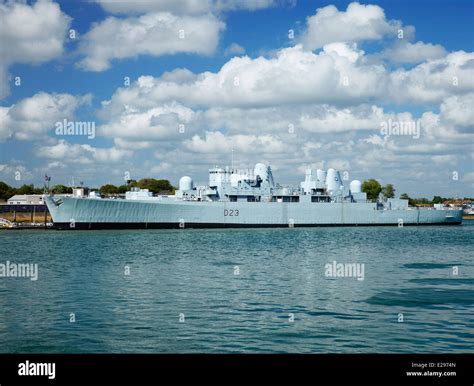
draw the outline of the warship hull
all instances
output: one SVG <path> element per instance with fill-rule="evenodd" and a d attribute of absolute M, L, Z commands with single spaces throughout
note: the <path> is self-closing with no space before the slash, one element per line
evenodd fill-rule
<path fill-rule="evenodd" d="M 148 201 L 117 199 L 100 199 L 69 197 L 63 197 L 56 199 L 52 196 L 46 196 L 45 201 L 51 214 L 55 228 L 69 230 L 92 229 L 107 229 L 120 228 L 124 229 L 183 228 L 299 227 L 334 226 L 399 226 L 422 225 L 454 225 L 462 223 L 462 210 L 417 208 L 399 209 L 380 209 L 376 203 L 324 202 L 264 202 L 184 201 L 169 199 Z"/>

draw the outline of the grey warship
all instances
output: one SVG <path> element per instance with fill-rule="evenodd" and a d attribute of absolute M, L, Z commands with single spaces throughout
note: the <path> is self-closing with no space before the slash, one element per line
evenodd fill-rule
<path fill-rule="evenodd" d="M 179 188 L 174 195 L 154 195 L 146 189 L 133 188 L 122 198 L 103 198 L 93 192 L 87 196 L 79 195 L 57 197 L 47 194 L 44 198 L 52 217 L 54 228 L 74 230 L 80 229 L 141 228 L 212 228 L 263 227 L 355 226 L 445 225 L 462 223 L 462 210 L 436 205 L 432 208 L 409 207 L 408 200 L 381 197 L 373 202 L 368 200 L 366 193 L 361 191 L 361 182 L 353 179 L 347 187 L 341 178 L 340 172 L 334 169 L 322 170 L 307 169 L 300 186 L 283 186 L 275 183 L 271 167 L 259 162 L 253 169 L 246 170 L 216 167 L 209 169 L 209 185 L 197 186 L 189 176 L 182 177 L 179 182 Z"/>

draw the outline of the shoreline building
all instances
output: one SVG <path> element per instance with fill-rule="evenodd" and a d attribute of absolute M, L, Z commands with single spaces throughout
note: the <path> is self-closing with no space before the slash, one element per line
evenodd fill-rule
<path fill-rule="evenodd" d="M 7 200 L 7 204 L 10 205 L 44 205 L 43 196 L 42 194 L 36 194 L 28 195 L 24 194 L 26 195 L 15 195 L 11 197 Z"/>

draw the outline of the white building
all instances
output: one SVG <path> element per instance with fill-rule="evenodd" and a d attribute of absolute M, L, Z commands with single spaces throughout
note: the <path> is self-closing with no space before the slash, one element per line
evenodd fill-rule
<path fill-rule="evenodd" d="M 35 194 L 33 195 L 15 195 L 8 199 L 7 203 L 10 205 L 42 205 L 44 204 L 43 200 L 42 195 Z"/>

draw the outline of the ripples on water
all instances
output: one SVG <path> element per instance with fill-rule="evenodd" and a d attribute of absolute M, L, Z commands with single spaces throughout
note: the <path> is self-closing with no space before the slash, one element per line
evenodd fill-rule
<path fill-rule="evenodd" d="M 2 262 L 38 263 L 40 279 L 0 278 L 0 352 L 474 352 L 474 254 L 472 246 L 474 221 L 461 226 L 439 227 L 388 227 L 204 230 L 98 231 L 94 232 L 18 231 L 0 232 Z M 365 263 L 365 280 L 325 277 L 325 264 L 334 260 L 341 263 Z M 76 323 L 69 323 L 70 313 L 75 313 Z M 130 266 L 130 276 L 124 275 L 124 266 Z M 459 267 L 458 276 L 453 275 L 453 266 Z M 184 323 L 179 322 L 180 314 L 184 314 Z M 404 322 L 397 322 L 401 312 Z M 288 321 L 291 313 L 295 322 Z"/>

